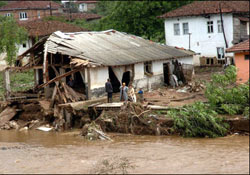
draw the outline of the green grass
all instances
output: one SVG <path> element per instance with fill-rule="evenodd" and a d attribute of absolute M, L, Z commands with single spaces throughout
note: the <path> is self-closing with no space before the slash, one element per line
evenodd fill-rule
<path fill-rule="evenodd" d="M 23 91 L 27 90 L 33 87 L 34 85 L 34 74 L 33 70 L 28 70 L 30 71 L 22 72 L 12 72 L 10 73 L 11 85 L 11 90 L 12 92 Z M 0 76 L 0 96 L 3 96 L 4 92 L 3 71 L 2 73 L 1 71 Z"/>

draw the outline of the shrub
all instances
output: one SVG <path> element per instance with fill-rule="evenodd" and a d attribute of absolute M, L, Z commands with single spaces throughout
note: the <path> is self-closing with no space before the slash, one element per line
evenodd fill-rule
<path fill-rule="evenodd" d="M 223 118 L 218 117 L 216 112 L 215 111 L 210 109 L 210 106 L 205 104 L 201 102 L 196 102 L 195 104 L 191 105 L 185 106 L 179 110 L 171 110 L 168 115 L 170 115 L 174 120 L 174 130 L 182 135 L 186 137 L 214 137 L 225 136 L 228 130 L 228 124 L 223 121 Z"/>

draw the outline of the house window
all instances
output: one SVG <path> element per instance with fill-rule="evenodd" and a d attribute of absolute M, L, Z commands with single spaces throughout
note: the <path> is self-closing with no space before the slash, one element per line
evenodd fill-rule
<path fill-rule="evenodd" d="M 249 60 L 249 55 L 245 55 L 245 60 Z"/>
<path fill-rule="evenodd" d="M 180 35 L 180 28 L 179 23 L 175 23 L 174 26 L 174 35 Z"/>
<path fill-rule="evenodd" d="M 11 13 L 6 13 L 5 15 L 6 17 L 10 17 L 11 15 Z"/>
<path fill-rule="evenodd" d="M 208 21 L 207 23 L 208 33 L 213 33 L 213 21 Z"/>
<path fill-rule="evenodd" d="M 222 33 L 222 25 L 221 20 L 218 20 L 217 23 L 218 29 L 218 33 Z"/>
<path fill-rule="evenodd" d="M 210 61 L 209 60 L 211 59 L 207 58 L 206 60 L 206 64 L 209 65 Z"/>
<path fill-rule="evenodd" d="M 217 50 L 217 58 L 220 59 L 224 58 L 224 48 L 222 47 L 218 47 Z"/>
<path fill-rule="evenodd" d="M 22 44 L 23 48 L 26 48 L 27 44 L 26 46 L 26 43 L 24 43 Z"/>
<path fill-rule="evenodd" d="M 39 12 L 38 10 L 37 15 L 40 20 L 40 11 Z"/>
<path fill-rule="evenodd" d="M 19 15 L 19 19 L 22 20 L 27 20 L 28 18 L 27 17 L 27 13 L 25 12 L 20 12 Z"/>
<path fill-rule="evenodd" d="M 152 61 L 148 61 L 144 63 L 144 73 L 147 74 L 152 74 Z"/>
<path fill-rule="evenodd" d="M 189 33 L 188 23 L 183 23 L 183 34 L 186 35 Z"/>

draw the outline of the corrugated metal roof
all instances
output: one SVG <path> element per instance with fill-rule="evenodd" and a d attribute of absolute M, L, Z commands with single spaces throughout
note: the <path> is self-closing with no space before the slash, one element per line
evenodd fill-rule
<path fill-rule="evenodd" d="M 142 38 L 137 36 L 131 35 L 113 30 L 107 30 L 109 31 L 93 32 L 84 32 L 68 33 L 56 32 L 51 35 L 48 39 L 46 43 L 48 44 L 48 52 L 55 53 L 57 52 L 63 54 L 88 60 L 104 65 L 114 66 L 115 65 L 125 65 L 148 61 L 168 59 L 172 58 L 187 57 L 194 54 L 194 52 L 178 49 L 168 46 L 159 44 Z"/>
<path fill-rule="evenodd" d="M 163 60 L 167 59 L 188 57 L 194 54 L 194 52 L 160 44 L 144 39 L 140 37 L 116 31 L 111 29 L 107 31 L 93 32 L 86 32 L 64 33 L 58 31 L 49 36 L 45 44 L 49 45 L 48 46 L 48 52 L 55 54 L 59 53 L 70 56 L 74 58 L 78 58 L 88 60 L 97 64 L 106 66 L 125 65 L 148 61 Z M 27 55 L 32 48 L 32 47 L 22 55 L 18 56 L 21 57 Z"/>

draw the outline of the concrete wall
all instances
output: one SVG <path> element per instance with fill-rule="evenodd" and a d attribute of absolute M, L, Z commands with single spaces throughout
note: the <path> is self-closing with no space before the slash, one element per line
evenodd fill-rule
<path fill-rule="evenodd" d="M 212 57 L 217 56 L 217 47 L 224 47 L 224 51 L 226 49 L 225 42 L 224 43 L 223 33 L 218 33 L 217 20 L 221 20 L 219 15 L 211 15 L 210 20 L 207 18 L 199 16 L 189 17 L 170 18 L 165 20 L 165 34 L 166 44 L 172 46 L 182 47 L 189 50 L 189 35 L 184 35 L 182 25 L 183 23 L 188 22 L 189 29 L 189 33 L 191 33 L 190 45 L 190 49 L 197 53 L 201 54 L 200 56 Z M 225 33 L 228 45 L 228 47 L 232 47 L 233 35 L 233 19 L 232 14 L 223 14 L 223 17 Z M 214 33 L 208 33 L 207 28 L 207 21 L 213 21 L 213 25 Z M 180 35 L 174 35 L 174 23 L 179 23 L 180 27 Z M 233 56 L 233 53 L 225 53 L 225 56 Z"/>
<path fill-rule="evenodd" d="M 149 90 L 157 88 L 163 85 L 164 81 L 163 72 L 163 64 L 168 62 L 172 65 L 172 60 L 165 60 L 163 61 L 153 61 L 152 64 L 152 71 L 153 75 L 149 76 L 144 73 L 144 63 L 138 63 L 134 65 L 134 72 L 135 72 L 133 84 L 134 88 L 137 90 L 142 87 L 145 90 Z M 94 68 L 90 69 L 91 86 L 92 98 L 98 97 L 106 95 L 105 90 L 105 85 L 106 81 L 109 77 L 108 67 L 104 67 L 100 68 Z M 187 57 L 189 58 L 176 59 L 182 63 L 187 64 L 188 64 L 192 63 L 193 57 Z M 125 67 L 124 65 L 124 69 L 125 71 Z"/>
<path fill-rule="evenodd" d="M 245 52 L 241 53 L 235 53 L 235 64 L 237 68 L 237 82 L 240 83 L 244 83 L 248 81 L 249 79 L 249 60 L 245 60 L 245 55 L 249 55 L 249 52 Z"/>

